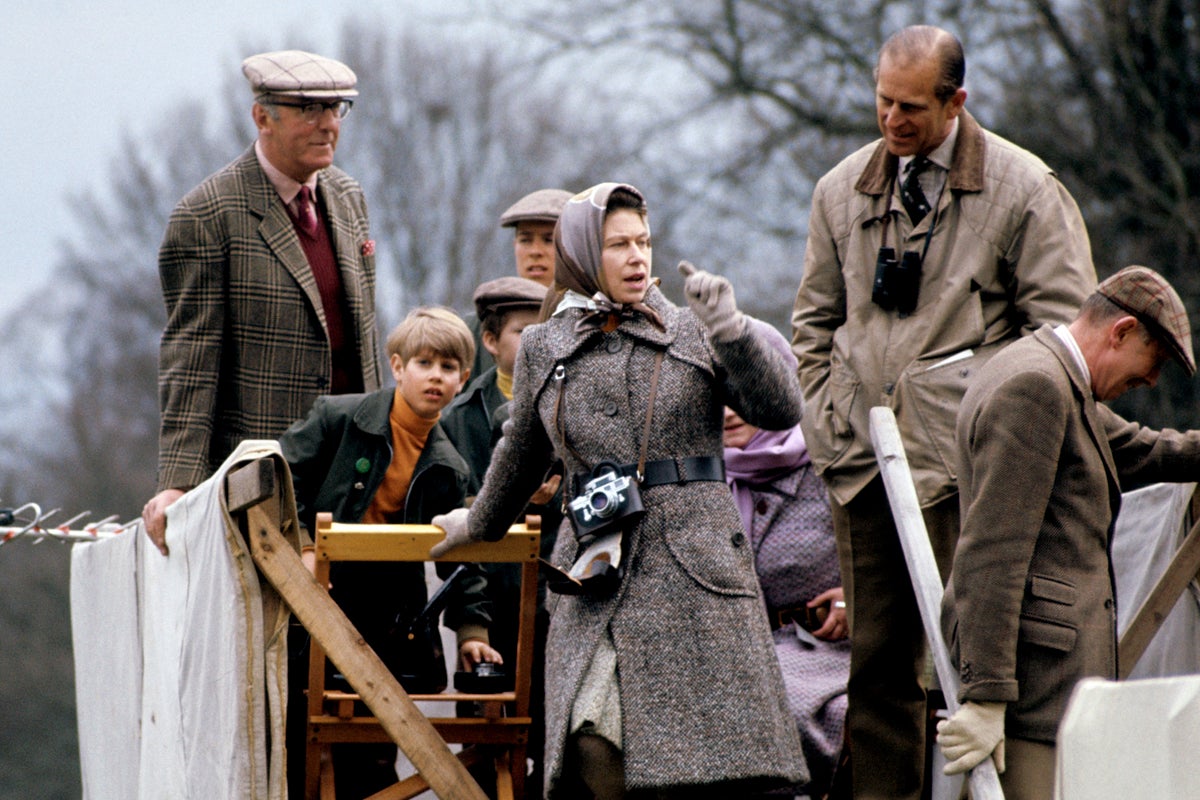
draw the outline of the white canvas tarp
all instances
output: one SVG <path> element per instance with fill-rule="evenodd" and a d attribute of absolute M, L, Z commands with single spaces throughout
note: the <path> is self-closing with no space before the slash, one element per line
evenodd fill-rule
<path fill-rule="evenodd" d="M 1059 730 L 1057 757 L 1057 797 L 1061 800 L 1124 800 L 1135 797 L 1175 800 L 1196 798 L 1200 779 L 1200 760 L 1194 756 L 1200 745 L 1200 674 L 1200 597 L 1194 580 L 1180 597 L 1126 681 L 1118 682 L 1094 678 L 1083 681 L 1076 687 Z M 1185 514 L 1196 484 L 1159 484 L 1125 494 L 1111 545 L 1118 602 L 1118 631 L 1122 634 L 1169 564 L 1187 532 Z"/>
<path fill-rule="evenodd" d="M 76 547 L 72 558 L 71 597 L 82 776 L 85 800 L 194 800 L 217 798 L 280 800 L 285 796 L 283 717 L 286 694 L 286 609 L 270 587 L 260 587 L 256 569 L 225 506 L 224 476 L 233 466 L 268 455 L 282 462 L 276 442 L 245 442 L 211 479 L 188 493 L 168 509 L 168 558 L 157 552 L 140 531 Z M 282 505 L 295 511 L 289 496 Z M 294 520 L 284 530 L 297 531 Z"/>
<path fill-rule="evenodd" d="M 1167 568 L 1187 532 L 1184 515 L 1197 484 L 1158 484 L 1124 494 L 1112 541 L 1112 554 L 1116 584 L 1119 635 L 1123 633 L 1140 606 Z M 1200 593 L 1194 580 L 1169 614 L 1130 675 L 1131 679 L 1200 673 Z"/>

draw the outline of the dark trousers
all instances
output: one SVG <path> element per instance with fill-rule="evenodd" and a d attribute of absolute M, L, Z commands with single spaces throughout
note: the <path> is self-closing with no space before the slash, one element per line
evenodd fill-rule
<path fill-rule="evenodd" d="M 924 775 L 926 696 L 924 682 L 927 648 L 925 634 L 882 478 L 878 476 L 844 507 L 830 499 L 850 626 L 851 648 L 847 726 L 853 786 L 855 800 L 920 800 Z M 958 499 L 957 494 L 922 511 L 943 583 L 947 577 L 959 529 Z"/>

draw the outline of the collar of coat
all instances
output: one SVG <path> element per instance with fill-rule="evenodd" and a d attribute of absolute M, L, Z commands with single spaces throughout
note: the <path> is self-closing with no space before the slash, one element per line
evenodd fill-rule
<path fill-rule="evenodd" d="M 953 153 L 946 187 L 955 192 L 981 192 L 984 187 L 984 163 L 986 147 L 984 130 L 964 108 L 959 117 L 959 132 Z M 899 158 L 887 150 L 885 142 L 881 139 L 855 185 L 856 191 L 876 197 L 888 192 L 897 175 Z"/>
<path fill-rule="evenodd" d="M 646 295 L 644 303 L 658 313 L 664 322 L 664 328 L 660 329 L 641 314 L 622 321 L 617 330 L 626 335 L 662 350 L 675 341 L 678 329 L 677 316 L 682 310 L 666 299 L 657 286 L 652 285 Z M 568 323 L 569 327 L 565 336 L 556 337 L 555 354 L 560 359 L 568 358 L 595 337 L 605 335 L 599 328 L 578 333 L 574 331 L 574 326 L 585 313 L 583 309 L 569 308 L 556 317 Z"/>
<path fill-rule="evenodd" d="M 1077 400 L 1080 404 L 1083 418 L 1089 433 L 1105 465 L 1110 486 L 1114 491 L 1110 492 L 1110 499 L 1114 496 L 1119 500 L 1120 492 L 1118 474 L 1111 449 L 1092 389 L 1065 343 L 1055 334 L 1052 326 L 1047 324 L 1033 332 L 1033 337 L 1050 350 L 1060 363 L 1071 381 Z"/>

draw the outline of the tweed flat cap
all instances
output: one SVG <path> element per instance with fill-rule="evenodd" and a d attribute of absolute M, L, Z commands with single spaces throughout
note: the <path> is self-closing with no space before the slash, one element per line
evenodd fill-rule
<path fill-rule="evenodd" d="M 1096 291 L 1146 324 L 1177 361 L 1183 366 L 1190 376 L 1196 372 L 1188 314 L 1178 294 L 1162 276 L 1147 267 L 1134 265 L 1124 268 L 1101 283 Z"/>
<path fill-rule="evenodd" d="M 479 285 L 472 296 L 477 315 L 481 319 L 488 315 L 517 308 L 539 309 L 547 293 L 547 287 L 530 279 L 516 276 L 505 276 Z"/>
<path fill-rule="evenodd" d="M 542 189 L 526 195 L 504 211 L 500 218 L 500 227 L 512 227 L 523 221 L 556 222 L 567 201 L 572 197 L 572 193 L 561 189 Z"/>
<path fill-rule="evenodd" d="M 355 73 L 346 65 L 336 60 L 299 50 L 286 50 L 253 55 L 243 61 L 242 70 L 257 97 L 268 95 L 314 99 L 333 99 L 357 97 Z"/>

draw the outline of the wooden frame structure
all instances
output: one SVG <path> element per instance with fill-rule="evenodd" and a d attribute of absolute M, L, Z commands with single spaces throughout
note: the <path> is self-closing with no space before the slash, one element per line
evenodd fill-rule
<path fill-rule="evenodd" d="M 481 542 L 457 548 L 443 562 L 514 562 L 522 565 L 514 691 L 495 694 L 471 694 L 453 691 L 430 695 L 407 695 L 413 701 L 427 700 L 480 703 L 483 717 L 429 718 L 429 722 L 446 743 L 498 745 L 496 760 L 497 800 L 512 800 L 523 796 L 526 767 L 526 751 L 531 723 L 530 699 L 540 531 L 534 521 L 514 527 L 498 542 Z M 307 708 L 306 795 L 311 800 L 333 800 L 334 794 L 330 746 L 335 743 L 384 742 L 394 740 L 377 717 L 357 714 L 354 706 L 361 696 L 325 688 L 326 649 L 315 636 L 311 644 Z M 317 560 L 316 581 L 327 586 L 333 561 L 429 561 L 429 548 L 443 538 L 443 531 L 431 525 L 378 525 L 334 523 L 329 513 L 318 513 L 314 539 Z M 420 772 L 373 796 L 371 800 L 407 800 L 431 787 Z M 458 757 L 466 766 L 478 759 L 476 750 L 464 750 Z"/>
<path fill-rule="evenodd" d="M 232 469 L 226 476 L 226 509 L 241 531 L 256 567 L 340 670 L 365 703 L 376 715 L 378 724 L 406 755 L 430 789 L 442 800 L 488 800 L 483 791 L 424 714 L 409 697 L 376 653 L 367 645 L 329 593 L 306 568 L 292 542 L 283 533 L 283 501 L 292 494 L 285 483 L 289 479 L 282 458 L 264 457 Z M 294 508 L 286 519 L 295 520 Z"/>

